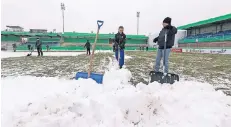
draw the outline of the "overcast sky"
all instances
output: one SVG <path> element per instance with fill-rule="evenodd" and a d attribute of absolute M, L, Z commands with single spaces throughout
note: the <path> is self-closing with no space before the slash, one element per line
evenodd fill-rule
<path fill-rule="evenodd" d="M 88 32 L 92 31 L 96 32 L 96 20 L 100 19 L 106 21 L 100 32 L 103 33 L 107 33 L 116 32 L 119 25 L 123 25 L 125 28 L 125 33 L 130 34 L 136 34 L 136 25 L 137 21 L 136 16 L 136 12 L 140 10 L 140 27 L 139 34 L 145 34 L 157 32 L 161 29 L 161 24 L 164 18 L 168 16 L 172 18 L 172 24 L 178 26 L 201 20 L 226 14 L 231 12 L 231 0 L 1 0 L 1 29 L 4 30 L 6 25 L 18 25 L 24 27 L 26 31 L 31 28 L 47 29 L 51 32 L 54 28 L 58 31 L 62 31 L 62 16 L 60 4 L 62 2 L 64 2 L 66 7 L 65 14 L 65 31 Z"/>

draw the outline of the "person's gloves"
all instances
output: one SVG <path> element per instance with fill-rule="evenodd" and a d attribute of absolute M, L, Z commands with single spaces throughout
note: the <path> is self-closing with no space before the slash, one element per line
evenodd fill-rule
<path fill-rule="evenodd" d="M 156 43 L 158 41 L 158 37 L 154 38 L 153 42 Z"/>
<path fill-rule="evenodd" d="M 125 45 L 123 43 L 119 45 L 120 50 L 121 49 L 124 49 Z"/>
<path fill-rule="evenodd" d="M 167 29 L 172 29 L 174 27 L 170 25 L 168 25 L 164 27 Z"/>

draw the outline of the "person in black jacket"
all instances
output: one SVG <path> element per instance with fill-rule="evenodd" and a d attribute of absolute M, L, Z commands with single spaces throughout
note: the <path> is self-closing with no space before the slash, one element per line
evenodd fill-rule
<path fill-rule="evenodd" d="M 166 34 L 167 34 L 166 49 L 165 58 L 164 62 L 165 60 L 165 69 L 163 73 L 168 73 L 168 63 L 169 57 L 171 50 L 171 49 L 174 44 L 175 39 L 175 35 L 177 32 L 177 28 L 171 25 L 171 19 L 170 17 L 166 17 L 163 21 L 163 27 L 159 34 L 159 36 L 154 39 L 153 42 L 158 42 L 159 47 L 158 47 L 156 60 L 156 64 L 154 68 L 155 68 L 154 71 L 159 72 L 160 66 L 160 62 L 164 54 L 165 35 Z"/>
<path fill-rule="evenodd" d="M 31 48 L 31 47 L 30 43 L 28 46 L 27 45 L 29 52 Z"/>
<path fill-rule="evenodd" d="M 87 49 L 87 55 L 90 55 L 91 54 L 90 49 L 91 45 L 88 39 L 84 47 L 85 48 Z"/>
<path fill-rule="evenodd" d="M 43 56 L 42 47 L 42 43 L 39 38 L 37 38 L 35 46 L 37 48 L 38 56 L 41 56 L 39 55 Z"/>
<path fill-rule="evenodd" d="M 117 61 L 119 61 L 119 64 L 120 70 L 124 64 L 124 52 L 126 40 L 126 36 L 123 31 L 124 31 L 124 27 L 122 26 L 120 26 L 117 34 L 115 34 L 115 44 L 114 42 L 115 50 L 115 54 Z M 119 53 L 117 52 L 120 51 Z M 118 59 L 119 56 L 119 60 Z"/>
<path fill-rule="evenodd" d="M 13 45 L 12 43 L 13 51 L 16 52 L 16 49 L 17 47 L 15 42 Z"/>
<path fill-rule="evenodd" d="M 47 53 L 50 49 L 50 48 L 48 44 L 46 45 L 47 51 Z"/>

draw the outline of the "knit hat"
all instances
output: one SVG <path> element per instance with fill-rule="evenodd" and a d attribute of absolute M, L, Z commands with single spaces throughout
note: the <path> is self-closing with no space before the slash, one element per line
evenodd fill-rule
<path fill-rule="evenodd" d="M 171 18 L 170 17 L 166 17 L 163 21 L 163 23 L 171 24 Z"/>

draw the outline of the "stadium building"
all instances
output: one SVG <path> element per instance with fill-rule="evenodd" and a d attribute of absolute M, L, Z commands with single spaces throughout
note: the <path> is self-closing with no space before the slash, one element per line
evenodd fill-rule
<path fill-rule="evenodd" d="M 231 14 L 228 14 L 221 16 L 181 26 L 178 27 L 178 32 L 175 39 L 175 43 L 174 48 L 181 48 L 182 52 L 185 49 L 222 49 L 226 48 L 227 49 L 231 49 Z M 1 31 L 1 43 L 2 49 L 12 49 L 12 44 L 17 43 L 17 50 L 27 50 L 27 45 L 34 45 L 37 37 L 41 39 L 43 43 L 43 48 L 46 49 L 47 44 L 53 50 L 84 50 L 84 43 L 88 40 L 93 44 L 95 37 L 95 33 L 87 33 L 69 32 L 59 33 L 53 32 L 49 32 L 45 29 L 31 29 L 25 32 L 22 27 L 18 26 L 7 26 L 7 29 L 5 31 Z M 150 34 L 149 36 L 141 35 L 127 35 L 126 50 L 139 50 L 143 47 L 156 47 L 156 44 L 152 42 L 154 37 L 158 36 L 158 33 L 154 34 Z M 112 50 L 112 43 L 114 38 L 114 34 L 99 34 L 99 36 L 96 48 L 98 50 Z"/>
<path fill-rule="evenodd" d="M 225 15 L 213 18 L 208 19 L 178 27 L 179 30 L 186 30 L 186 37 L 183 38 L 178 40 L 178 47 L 185 48 L 231 48 L 231 14 L 227 14 Z"/>
<path fill-rule="evenodd" d="M 94 33 L 85 33 L 69 32 L 59 33 L 51 32 L 47 32 L 47 30 L 43 29 L 29 29 L 31 30 L 27 32 L 21 31 L 16 31 L 11 28 L 10 30 L 2 31 L 1 30 L 1 34 L 2 50 L 3 48 L 7 49 L 11 49 L 12 45 L 12 44 L 16 43 L 17 45 L 17 50 L 27 50 L 28 45 L 32 45 L 32 47 L 35 43 L 37 37 L 41 39 L 43 43 L 43 49 L 45 49 L 48 44 L 52 51 L 53 50 L 85 50 L 84 46 L 87 40 L 88 40 L 92 43 L 94 42 L 96 34 Z M 148 37 L 144 35 L 127 35 L 126 48 L 126 50 L 140 50 L 140 47 L 147 47 L 147 43 Z M 99 34 L 99 35 L 96 48 L 98 50 L 111 50 L 112 48 L 112 44 L 115 34 Z"/>

